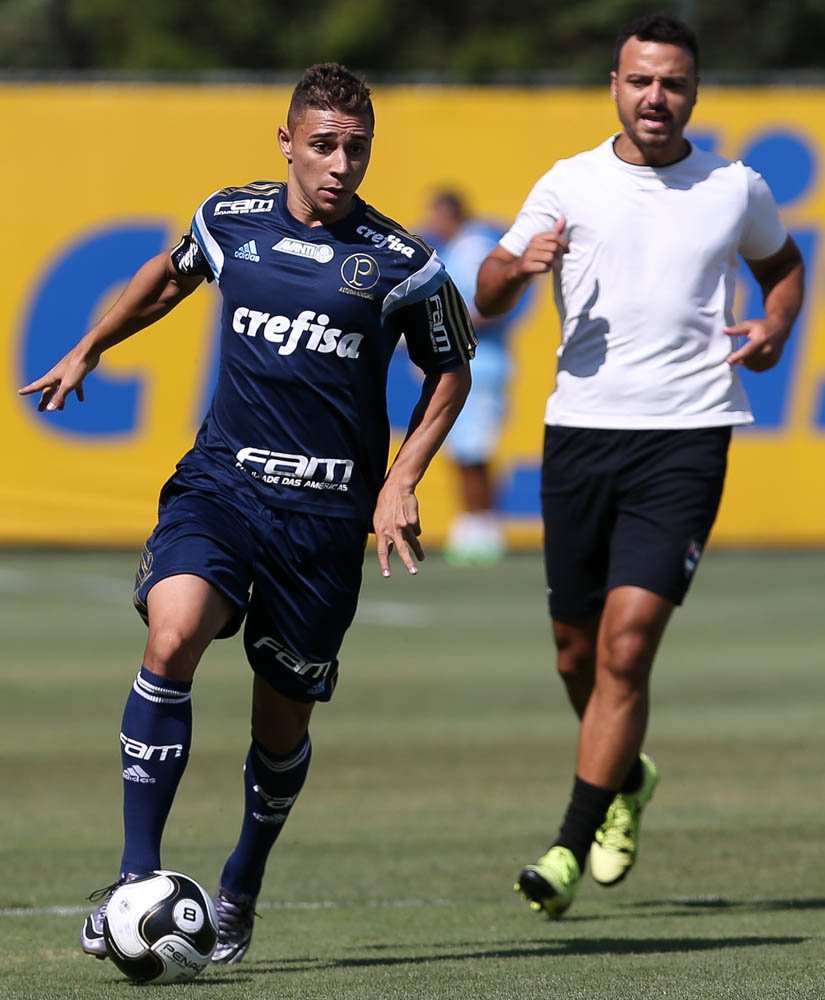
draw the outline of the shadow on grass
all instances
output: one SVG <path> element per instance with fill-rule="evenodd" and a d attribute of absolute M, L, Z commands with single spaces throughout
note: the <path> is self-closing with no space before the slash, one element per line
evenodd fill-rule
<path fill-rule="evenodd" d="M 443 952 L 413 955 L 391 954 L 376 956 L 325 958 L 302 958 L 256 961 L 245 965 L 242 972 L 253 975 L 308 971 L 333 968 L 338 969 L 408 965 L 420 965 L 439 962 L 515 959 L 571 956 L 666 954 L 706 951 L 710 952 L 744 948 L 755 948 L 770 945 L 797 945 L 809 940 L 805 937 L 741 936 L 728 938 L 599 938 L 527 943 L 511 947 L 469 948 L 465 950 L 445 944 Z"/>
<path fill-rule="evenodd" d="M 704 897 L 677 897 L 669 899 L 644 900 L 627 903 L 622 906 L 623 911 L 631 910 L 642 911 L 646 917 L 649 911 L 657 911 L 656 915 L 681 916 L 709 911 L 720 912 L 727 911 L 741 913 L 825 910 L 825 898 L 791 899 L 765 899 L 735 900 L 712 896 Z"/>

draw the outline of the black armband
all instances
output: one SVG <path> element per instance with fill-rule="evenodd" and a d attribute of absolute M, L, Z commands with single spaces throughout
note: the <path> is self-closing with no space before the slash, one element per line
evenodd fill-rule
<path fill-rule="evenodd" d="M 214 279 L 214 274 L 199 244 L 190 231 L 184 234 L 179 242 L 170 252 L 173 265 L 178 273 L 185 276 L 203 276 L 210 282 Z"/>

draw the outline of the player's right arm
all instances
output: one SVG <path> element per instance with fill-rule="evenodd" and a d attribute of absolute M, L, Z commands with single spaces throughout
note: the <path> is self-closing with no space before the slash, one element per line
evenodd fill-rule
<path fill-rule="evenodd" d="M 204 279 L 203 274 L 182 274 L 176 267 L 169 251 L 165 251 L 149 260 L 135 273 L 116 302 L 68 353 L 51 369 L 41 377 L 18 390 L 20 396 L 41 392 L 38 410 L 62 410 L 69 395 L 75 391 L 80 402 L 84 400 L 83 380 L 97 365 L 103 352 L 157 321 L 171 311 L 177 304 L 194 291 Z"/>
<path fill-rule="evenodd" d="M 479 270 L 475 300 L 476 307 L 482 316 L 491 317 L 505 313 L 516 305 L 528 284 L 535 275 L 548 272 L 561 261 L 562 256 L 568 251 L 568 243 L 563 233 L 567 220 L 561 215 L 556 221 L 551 231 L 538 233 L 530 239 L 523 253 L 517 257 L 498 245 L 487 257 Z"/>

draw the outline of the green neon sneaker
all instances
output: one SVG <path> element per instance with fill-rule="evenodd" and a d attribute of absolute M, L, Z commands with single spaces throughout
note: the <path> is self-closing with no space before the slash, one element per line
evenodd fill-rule
<path fill-rule="evenodd" d="M 544 912 L 549 919 L 554 920 L 559 919 L 572 903 L 581 874 L 578 862 L 570 850 L 560 846 L 553 846 L 533 865 L 526 866 L 515 885 L 514 890 L 521 893 L 529 902 L 530 908 L 537 912 Z"/>
<path fill-rule="evenodd" d="M 659 780 L 659 772 L 651 758 L 642 752 L 640 756 L 643 770 L 643 780 L 640 788 L 635 793 L 618 793 L 609 807 L 604 823 L 597 831 L 589 855 L 590 872 L 594 880 L 602 886 L 612 886 L 623 880 L 637 860 L 641 818 L 642 811 L 652 797 Z"/>

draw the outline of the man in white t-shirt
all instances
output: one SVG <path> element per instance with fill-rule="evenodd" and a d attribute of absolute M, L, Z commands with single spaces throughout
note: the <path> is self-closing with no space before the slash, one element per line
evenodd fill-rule
<path fill-rule="evenodd" d="M 674 607 L 682 602 L 715 518 L 723 485 L 731 427 L 753 420 L 737 368 L 763 371 L 777 364 L 803 300 L 803 262 L 764 180 L 747 166 L 692 147 L 683 134 L 698 95 L 698 44 L 690 27 L 668 14 L 636 17 L 619 32 L 610 83 L 623 131 L 594 149 L 557 163 L 533 188 L 514 224 L 480 269 L 476 303 L 481 315 L 495 315 L 512 307 L 535 275 L 552 272 L 562 327 L 556 386 L 547 403 L 542 492 L 547 580 L 559 671 L 581 722 L 574 789 L 558 835 L 544 856 L 523 870 L 516 885 L 534 909 L 555 920 L 570 906 L 589 854 L 591 875 L 603 886 L 621 881 L 637 859 L 640 814 L 658 783 L 658 768 L 642 750 L 648 716 L 650 673 L 657 648 Z M 762 289 L 765 316 L 734 323 L 732 308 L 738 257 L 743 257 Z"/>

